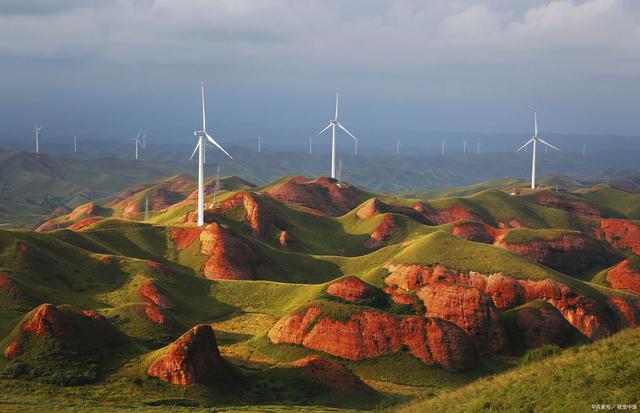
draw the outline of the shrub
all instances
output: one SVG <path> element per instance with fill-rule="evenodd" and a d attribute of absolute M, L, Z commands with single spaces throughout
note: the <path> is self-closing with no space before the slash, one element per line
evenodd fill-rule
<path fill-rule="evenodd" d="M 546 345 L 533 349 L 527 351 L 523 357 L 522 361 L 524 365 L 525 364 L 544 359 L 551 356 L 559 354 L 562 350 L 559 346 L 552 344 L 546 344 Z"/>

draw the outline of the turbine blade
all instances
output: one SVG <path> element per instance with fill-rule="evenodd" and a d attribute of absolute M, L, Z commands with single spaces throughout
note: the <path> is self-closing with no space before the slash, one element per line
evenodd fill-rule
<path fill-rule="evenodd" d="M 551 144 L 540 138 L 538 138 L 539 141 L 544 144 L 558 151 L 560 151 L 561 150 Z"/>
<path fill-rule="evenodd" d="M 205 131 L 205 134 L 208 140 L 222 151 L 231 159 L 233 159 L 233 157 L 220 145 L 207 133 Z"/>
<path fill-rule="evenodd" d="M 346 129 L 343 125 L 338 122 L 337 123 L 338 127 L 348 134 L 350 136 L 354 139 L 353 140 L 357 142 L 358 140 L 355 136 Z"/>
<path fill-rule="evenodd" d="M 532 143 L 534 139 L 533 137 L 518 149 L 514 152 L 518 152 L 526 147 L 531 143 Z"/>
<path fill-rule="evenodd" d="M 201 142 L 198 142 L 195 147 L 193 152 L 190 157 L 189 160 L 192 160 L 195 155 L 197 150 L 199 149 L 200 143 Z"/>
<path fill-rule="evenodd" d="M 204 89 L 204 81 L 201 81 L 201 95 L 202 107 L 202 111 L 203 131 L 206 131 L 206 127 L 205 108 Z"/>
<path fill-rule="evenodd" d="M 326 127 L 317 134 L 317 136 L 320 135 L 332 126 L 332 125 L 331 121 Z"/>
<path fill-rule="evenodd" d="M 537 137 L 538 135 L 538 129 L 537 116 L 537 112 L 534 111 L 534 136 Z"/>

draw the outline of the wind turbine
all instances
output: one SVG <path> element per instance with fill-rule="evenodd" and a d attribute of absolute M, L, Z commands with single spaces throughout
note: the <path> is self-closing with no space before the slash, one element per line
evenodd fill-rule
<path fill-rule="evenodd" d="M 400 140 L 401 139 L 397 138 L 396 147 L 396 155 L 400 155 Z"/>
<path fill-rule="evenodd" d="M 142 129 L 140 129 L 138 134 L 136 138 L 132 139 L 129 139 L 135 142 L 135 159 L 138 160 L 139 158 L 139 152 L 138 147 L 139 145 L 142 146 L 142 144 L 140 137 L 141 139 Z"/>
<path fill-rule="evenodd" d="M 466 154 L 467 152 L 467 143 L 468 142 L 464 141 L 463 146 L 463 154 Z"/>
<path fill-rule="evenodd" d="M 206 131 L 205 102 L 204 95 L 204 83 L 202 80 L 201 85 L 202 119 L 202 131 L 194 131 L 194 135 L 199 139 L 192 154 L 190 159 L 192 159 L 197 150 L 199 155 L 198 162 L 198 182 L 197 225 L 202 227 L 204 223 L 204 154 L 205 138 L 219 149 L 231 159 L 233 159 L 231 155 L 209 135 Z"/>
<path fill-rule="evenodd" d="M 257 149 L 258 153 L 261 153 L 261 136 L 259 133 L 258 138 L 258 144 Z"/>
<path fill-rule="evenodd" d="M 309 154 L 313 154 L 313 141 L 312 137 L 309 137 Z"/>
<path fill-rule="evenodd" d="M 35 142 L 36 154 L 39 154 L 39 138 L 42 127 L 37 127 L 39 126 L 35 125 Z"/>
<path fill-rule="evenodd" d="M 77 136 L 74 135 L 74 153 L 77 153 Z"/>
<path fill-rule="evenodd" d="M 348 134 L 353 139 L 356 144 L 356 155 L 357 153 L 357 147 L 358 139 L 346 129 L 343 125 L 338 122 L 338 116 L 339 92 L 336 92 L 336 97 L 335 116 L 324 129 L 320 131 L 317 135 L 320 135 L 326 131 L 327 129 L 332 128 L 332 144 L 331 167 L 331 178 L 336 178 L 336 127 L 338 127 Z"/>
<path fill-rule="evenodd" d="M 477 144 L 477 153 L 479 156 L 480 152 L 480 141 L 478 141 Z"/>
<path fill-rule="evenodd" d="M 442 156 L 445 156 L 445 152 L 446 144 L 444 140 L 442 142 Z"/>
<path fill-rule="evenodd" d="M 560 151 L 559 149 L 537 136 L 538 135 L 537 112 L 534 112 L 534 136 L 516 151 L 517 152 L 528 147 L 528 145 L 532 144 L 532 164 L 531 185 L 531 189 L 536 189 L 536 155 L 537 143 L 539 142 L 545 145 L 545 147 L 550 147 L 555 150 Z"/>

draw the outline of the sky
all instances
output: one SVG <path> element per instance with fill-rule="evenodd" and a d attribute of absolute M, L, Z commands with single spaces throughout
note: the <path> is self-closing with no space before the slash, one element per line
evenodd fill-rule
<path fill-rule="evenodd" d="M 610 134 L 640 136 L 640 2 L 633 0 L 538 1 L 528 0 L 389 0 L 180 0 L 1 0 L 0 5 L 0 136 L 12 138 L 31 136 L 35 122 L 50 136 L 76 134 L 106 139 L 127 139 L 143 126 L 158 139 L 172 142 L 190 138 L 200 124 L 199 81 L 205 80 L 207 99 L 207 129 L 227 142 L 261 134 L 274 141 L 288 142 L 317 133 L 332 117 L 336 89 L 341 91 L 341 121 L 360 138 L 441 132 L 526 133 L 532 129 L 532 112 L 537 109 L 543 131 L 571 134 Z"/>

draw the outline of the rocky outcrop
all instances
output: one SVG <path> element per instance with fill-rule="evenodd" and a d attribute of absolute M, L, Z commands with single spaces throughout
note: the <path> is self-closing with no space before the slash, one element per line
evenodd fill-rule
<path fill-rule="evenodd" d="M 76 221 L 79 219 L 99 214 L 98 213 L 98 208 L 95 202 L 91 202 L 84 204 L 77 207 L 69 214 L 68 221 Z"/>
<path fill-rule="evenodd" d="M 478 222 L 464 222 L 459 224 L 454 225 L 452 229 L 452 234 L 460 238 L 470 241 L 489 244 L 493 244 L 495 237 L 499 235 L 499 231 L 485 224 Z"/>
<path fill-rule="evenodd" d="M 157 377 L 162 381 L 177 385 L 186 386 L 196 383 L 219 366 L 222 362 L 212 326 L 203 324 L 193 327 L 165 349 L 162 354 L 153 361 L 147 371 L 150 376 Z"/>
<path fill-rule="evenodd" d="M 559 195 L 554 192 L 538 192 L 533 198 L 532 201 L 537 204 L 545 207 L 561 209 L 581 217 L 592 219 L 600 219 L 604 217 L 598 206 L 588 201 L 581 199 Z"/>
<path fill-rule="evenodd" d="M 170 238 L 176 247 L 180 250 L 186 248 L 194 242 L 200 235 L 204 228 L 200 227 L 172 227 L 170 233 Z"/>
<path fill-rule="evenodd" d="M 417 293 L 418 297 L 422 300 L 426 308 L 426 316 L 437 317 L 450 321 L 462 329 L 470 338 L 479 354 L 498 353 L 508 351 L 508 346 L 503 328 L 498 318 L 498 312 L 491 298 L 479 289 L 471 286 L 447 284 L 432 284 L 421 288 Z"/>
<path fill-rule="evenodd" d="M 555 307 L 545 303 L 546 304 L 536 307 L 529 306 L 516 309 L 515 322 L 517 328 L 521 335 L 526 348 L 536 348 L 548 344 L 554 344 L 563 347 L 569 345 L 574 344 L 575 338 L 581 335 L 562 315 Z"/>
<path fill-rule="evenodd" d="M 317 381 L 332 389 L 352 394 L 359 395 L 373 393 L 373 389 L 366 384 L 357 376 L 338 362 L 326 360 L 318 356 L 308 356 L 308 357 L 295 361 L 293 365 L 300 368 L 303 376 L 315 381 Z"/>
<path fill-rule="evenodd" d="M 606 278 L 612 288 L 629 290 L 640 294 L 640 270 L 634 268 L 629 259 L 626 259 L 608 271 Z"/>
<path fill-rule="evenodd" d="M 254 278 L 254 273 L 253 266 L 258 263 L 259 259 L 258 253 L 249 245 L 245 243 L 235 236 L 232 232 L 216 222 L 206 226 L 200 235 L 201 247 L 201 252 L 209 257 L 203 267 L 204 276 L 210 279 L 229 279 L 246 280 Z"/>
<path fill-rule="evenodd" d="M 640 226 L 634 222 L 628 220 L 612 219 L 608 219 L 600 221 L 600 226 L 593 230 L 595 237 L 599 239 L 607 242 L 613 247 L 619 249 L 629 249 L 637 255 L 640 255 Z"/>
<path fill-rule="evenodd" d="M 620 319 L 621 313 L 615 312 L 595 299 L 583 294 L 568 286 L 548 278 L 540 280 L 522 279 L 517 279 L 509 275 L 499 273 L 493 274 L 484 274 L 476 272 L 465 272 L 441 266 L 425 266 L 388 263 L 384 266 L 389 270 L 390 274 L 385 280 L 391 291 L 395 289 L 406 290 L 416 290 L 424 286 L 440 284 L 460 284 L 474 287 L 483 292 L 490 297 L 497 309 L 504 310 L 538 299 L 543 299 L 558 309 L 565 319 L 583 334 L 592 339 L 605 337 L 619 330 L 624 321 Z"/>
<path fill-rule="evenodd" d="M 282 248 L 289 248 L 293 246 L 295 244 L 295 240 L 294 240 L 292 235 L 287 231 L 281 231 L 279 236 L 278 237 L 279 243 Z"/>
<path fill-rule="evenodd" d="M 416 211 L 423 215 L 426 220 L 436 225 L 441 225 L 453 222 L 464 221 L 474 221 L 481 222 L 483 221 L 481 217 L 468 209 L 460 203 L 455 204 L 449 208 L 441 210 L 437 210 L 428 205 L 421 202 L 417 202 L 411 207 Z"/>
<path fill-rule="evenodd" d="M 240 191 L 222 203 L 213 211 L 217 214 L 224 214 L 237 208 L 242 208 L 244 211 L 244 218 L 249 225 L 254 236 L 261 238 L 266 236 L 271 225 L 280 226 L 285 226 L 285 221 L 277 211 L 257 195 L 244 191 Z"/>
<path fill-rule="evenodd" d="M 164 309 L 173 307 L 173 300 L 169 297 L 168 293 L 159 287 L 151 280 L 147 280 L 141 284 L 138 290 L 140 296 L 144 302 L 158 307 Z"/>
<path fill-rule="evenodd" d="M 507 249 L 561 272 L 568 274 L 577 274 L 594 265 L 610 265 L 618 259 L 618 255 L 607 246 L 581 233 L 571 232 L 563 234 L 557 239 L 543 239 L 543 235 L 538 239 L 533 239 L 527 242 L 519 243 L 509 242 L 508 232 L 503 236 L 498 237 L 494 245 Z"/>
<path fill-rule="evenodd" d="M 449 369 L 455 370 L 470 367 L 476 360 L 475 352 L 469 339 L 460 328 L 445 320 L 415 316 L 405 316 L 401 317 L 378 311 L 368 310 L 352 314 L 347 320 L 335 320 L 326 315 L 322 315 L 319 307 L 311 306 L 302 313 L 292 313 L 279 320 L 269 331 L 268 336 L 273 343 L 288 343 L 300 345 L 346 359 L 357 360 L 398 352 L 405 346 L 411 354 L 428 364 L 438 363 Z"/>
<path fill-rule="evenodd" d="M 369 238 L 364 242 L 364 246 L 369 249 L 379 248 L 387 243 L 392 237 L 395 230 L 398 226 L 395 222 L 393 215 L 386 213 L 382 221 L 375 230 L 371 233 Z"/>
<path fill-rule="evenodd" d="M 273 198 L 278 200 L 283 203 L 302 207 L 311 212 L 316 214 L 337 216 L 345 213 L 356 207 L 360 202 L 355 189 L 351 187 L 339 187 L 336 180 L 331 178 L 321 177 L 313 180 L 300 176 L 289 178 L 283 182 L 267 188 L 264 192 Z"/>
<path fill-rule="evenodd" d="M 376 298 L 382 294 L 382 291 L 354 276 L 349 276 L 333 282 L 327 287 L 326 293 L 333 297 L 339 298 L 350 303 L 355 303 L 364 300 Z"/>
<path fill-rule="evenodd" d="M 356 212 L 356 217 L 363 219 L 370 218 L 377 215 L 390 213 L 407 216 L 417 221 L 427 225 L 432 225 L 433 223 L 426 218 L 423 212 L 420 212 L 413 208 L 405 206 L 388 204 L 376 198 L 371 198 L 363 204 Z"/>
<path fill-rule="evenodd" d="M 55 306 L 51 304 L 42 304 L 34 310 L 29 318 L 24 321 L 21 328 L 22 332 L 27 332 L 39 337 L 52 336 L 68 336 L 74 334 L 74 328 L 70 320 Z"/>

